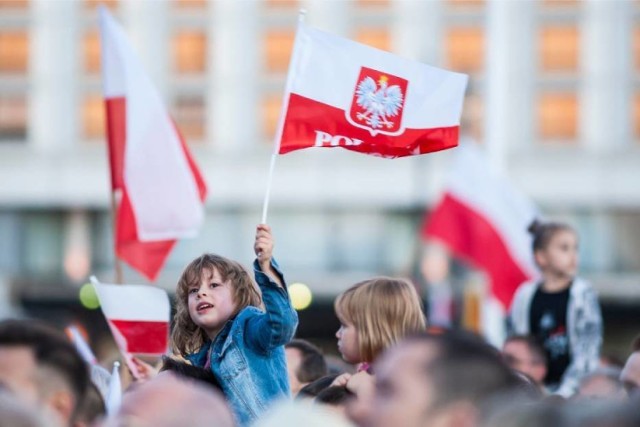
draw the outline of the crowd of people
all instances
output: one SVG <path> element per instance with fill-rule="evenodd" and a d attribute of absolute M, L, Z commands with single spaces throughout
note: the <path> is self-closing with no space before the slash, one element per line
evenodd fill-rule
<path fill-rule="evenodd" d="M 621 365 L 601 357 L 602 320 L 596 294 L 587 282 L 577 276 L 577 234 L 568 224 L 535 222 L 531 227 L 534 259 L 540 270 L 540 280 L 522 285 L 516 293 L 509 317 L 510 333 L 502 348 L 496 348 L 476 334 L 462 330 L 446 330 L 429 325 L 414 285 L 405 279 L 378 277 L 355 284 L 336 298 L 334 308 L 341 325 L 336 334 L 338 351 L 345 363 L 337 363 L 310 342 L 294 338 L 299 320 L 289 298 L 282 270 L 273 258 L 273 238 L 268 225 L 257 226 L 253 276 L 238 263 L 217 255 L 205 254 L 191 262 L 178 280 L 170 349 L 156 366 L 135 358 L 139 380 L 125 385 L 117 405 L 113 403 L 108 372 L 98 365 L 88 365 L 65 335 L 50 326 L 31 319 L 8 319 L 0 322 L 0 426 L 160 426 L 239 426 L 488 427 L 640 427 L 640 335 L 632 344 L 630 357 Z"/>

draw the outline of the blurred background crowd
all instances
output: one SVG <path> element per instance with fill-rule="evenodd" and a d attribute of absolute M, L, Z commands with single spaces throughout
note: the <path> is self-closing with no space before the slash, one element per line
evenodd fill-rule
<path fill-rule="evenodd" d="M 93 273 L 106 283 L 114 279 L 113 231 L 100 70 L 100 48 L 96 7 L 102 3 L 122 22 L 200 165 L 209 186 L 205 223 L 199 237 L 179 242 L 156 284 L 173 294 L 179 273 L 190 260 L 204 252 L 214 252 L 250 265 L 254 225 L 258 222 L 298 10 L 306 8 L 308 24 L 412 59 L 471 75 L 471 91 L 465 104 L 462 131 L 486 148 L 492 167 L 504 175 L 539 207 L 544 216 L 565 221 L 575 228 L 580 238 L 580 274 L 597 290 L 603 317 L 602 369 L 584 381 L 585 390 L 597 382 L 612 386 L 610 396 L 622 395 L 619 370 L 638 347 L 631 346 L 640 329 L 640 149 L 640 2 L 629 0 L 237 0 L 0 0 L 0 318 L 26 316 L 40 318 L 60 328 L 74 324 L 83 332 L 105 368 L 119 357 L 87 277 Z M 338 150 L 319 150 L 281 155 L 274 180 L 269 221 L 276 238 L 276 255 L 288 278 L 290 293 L 300 319 L 297 337 L 311 341 L 328 357 L 337 356 L 334 334 L 340 326 L 333 309 L 334 298 L 354 282 L 379 275 L 408 277 L 417 286 L 429 318 L 437 309 L 441 325 L 480 332 L 480 304 L 487 287 L 486 277 L 436 243 L 420 239 L 420 224 L 440 198 L 453 153 L 447 152 L 390 161 Z M 597 426 L 602 413 L 595 410 L 590 422 L 569 416 L 567 408 L 547 402 L 542 406 L 513 406 L 532 419 L 517 425 L 582 425 Z M 526 338 L 505 344 L 506 359 L 519 364 L 519 349 L 528 348 L 535 379 L 541 366 Z M 145 278 L 125 267 L 125 283 L 146 283 Z M 495 416 L 511 419 L 510 405 L 500 404 L 508 410 Z M 447 300 L 445 308 L 432 302 Z M 615 414 L 625 417 L 626 406 Z"/>

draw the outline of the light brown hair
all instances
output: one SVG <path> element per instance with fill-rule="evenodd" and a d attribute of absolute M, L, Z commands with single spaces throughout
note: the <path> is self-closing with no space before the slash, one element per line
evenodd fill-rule
<path fill-rule="evenodd" d="M 214 254 L 204 254 L 191 262 L 184 270 L 178 282 L 176 290 L 176 310 L 171 338 L 173 351 L 183 356 L 199 350 L 208 338 L 204 330 L 198 327 L 191 319 L 188 308 L 188 293 L 190 288 L 199 286 L 204 274 L 213 274 L 214 270 L 218 272 L 221 278 L 225 282 L 229 281 L 232 287 L 233 301 L 237 307 L 234 315 L 248 306 L 261 307 L 262 299 L 260 291 L 244 267 L 236 262 Z"/>
<path fill-rule="evenodd" d="M 382 277 L 367 280 L 356 284 L 337 297 L 334 306 L 337 315 L 341 322 L 354 325 L 358 335 L 359 348 L 360 356 L 363 362 L 373 362 L 382 351 L 408 335 L 419 332 L 425 332 L 426 324 L 421 302 L 414 286 L 406 280 Z"/>

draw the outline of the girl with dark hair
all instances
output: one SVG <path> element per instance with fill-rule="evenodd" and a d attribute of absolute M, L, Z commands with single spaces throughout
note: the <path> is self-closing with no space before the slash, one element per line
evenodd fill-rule
<path fill-rule="evenodd" d="M 602 338 L 602 322 L 600 308 L 596 293 L 588 283 L 576 276 L 578 264 L 578 235 L 568 224 L 551 222 L 543 223 L 535 220 L 528 229 L 533 237 L 533 248 L 534 260 L 541 273 L 541 280 L 523 284 L 516 292 L 511 308 L 510 321 L 513 334 L 524 335 L 529 334 L 535 336 L 542 344 L 547 355 L 548 371 L 545 382 L 550 391 L 567 397 L 575 393 L 580 379 L 583 375 L 597 368 Z"/>

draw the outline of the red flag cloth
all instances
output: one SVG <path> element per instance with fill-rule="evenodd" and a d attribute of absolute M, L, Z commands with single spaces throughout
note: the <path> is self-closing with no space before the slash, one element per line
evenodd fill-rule
<path fill-rule="evenodd" d="M 167 292 L 156 287 L 143 285 L 121 285 L 103 284 L 94 279 L 94 286 L 100 302 L 101 308 L 109 325 L 115 340 L 123 353 L 158 355 L 166 353 L 168 346 L 170 311 L 170 305 Z"/>
<path fill-rule="evenodd" d="M 528 226 L 535 217 L 537 211 L 533 204 L 513 187 L 503 178 L 491 173 L 488 161 L 477 146 L 466 144 L 457 149 L 456 156 L 448 184 L 442 199 L 425 219 L 421 232 L 423 240 L 434 238 L 444 243 L 454 254 L 486 272 L 490 280 L 492 296 L 501 303 L 503 310 L 507 310 L 518 286 L 533 276 L 534 272 L 531 251 L 531 239 L 527 231 Z"/>
<path fill-rule="evenodd" d="M 105 8 L 101 6 L 100 13 L 103 76 L 112 189 L 122 191 L 122 196 L 116 217 L 116 252 L 119 257 L 150 280 L 155 280 L 177 239 L 195 236 L 204 218 L 203 205 L 207 191 L 204 179 L 193 159 L 184 140 L 167 111 L 158 92 L 145 73 L 119 24 L 114 20 Z"/>
<path fill-rule="evenodd" d="M 417 155 L 455 147 L 458 142 L 458 129 L 467 79 L 466 75 L 447 71 L 413 61 L 339 37 L 300 24 L 296 35 L 277 140 L 279 144 L 277 152 L 281 154 L 308 147 L 340 147 L 353 151 L 390 158 Z"/>

